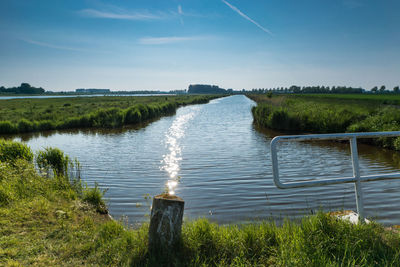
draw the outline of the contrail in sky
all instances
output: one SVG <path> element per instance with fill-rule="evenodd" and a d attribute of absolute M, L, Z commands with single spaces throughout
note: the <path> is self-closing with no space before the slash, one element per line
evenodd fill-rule
<path fill-rule="evenodd" d="M 252 23 L 265 32 L 271 35 L 273 34 L 269 31 L 269 30 L 265 28 L 255 21 L 242 12 L 236 7 L 232 5 L 228 2 L 224 0 L 220 0 L 224 3 L 234 11 L 238 13 L 241 16 Z"/>
<path fill-rule="evenodd" d="M 92 9 L 84 9 L 77 12 L 81 14 L 82 15 L 87 17 L 98 18 L 108 19 L 129 20 L 158 20 L 163 18 L 162 16 L 154 14 L 148 13 L 141 13 L 137 12 L 133 13 L 119 13 L 103 11 Z"/>

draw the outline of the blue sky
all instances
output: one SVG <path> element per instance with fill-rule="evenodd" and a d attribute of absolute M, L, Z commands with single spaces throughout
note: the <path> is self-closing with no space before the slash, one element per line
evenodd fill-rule
<path fill-rule="evenodd" d="M 117 1 L 83 0 L 79 1 L 63 0 L 0 0 L 0 86 L 14 86 L 24 82 L 53 91 L 72 90 L 79 88 L 109 88 L 113 90 L 166 90 L 185 89 L 191 83 L 216 84 L 224 88 L 242 89 L 265 88 L 295 85 L 336 85 L 359 86 L 369 89 L 374 86 L 386 85 L 389 90 L 400 83 L 400 1 L 396 0 L 183 0 L 121 0 Z"/>

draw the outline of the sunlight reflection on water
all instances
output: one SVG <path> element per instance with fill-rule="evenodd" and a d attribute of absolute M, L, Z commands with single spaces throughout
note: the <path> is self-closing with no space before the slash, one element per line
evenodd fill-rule
<path fill-rule="evenodd" d="M 244 222 L 253 222 L 257 220 L 274 220 L 281 223 L 285 218 L 299 218 L 319 210 L 330 211 L 355 209 L 354 185 L 348 184 L 282 190 L 274 186 L 269 145 L 272 137 L 280 133 L 272 131 L 263 131 L 253 126 L 251 108 L 256 104 L 244 96 L 239 95 L 210 101 L 209 104 L 180 107 L 174 116 L 167 116 L 148 124 L 146 128 L 128 128 L 116 130 L 78 130 L 62 132 L 48 132 L 31 135 L 21 135 L 20 139 L 26 142 L 35 152 L 46 147 L 58 147 L 72 158 L 77 157 L 82 165 L 82 175 L 84 182 L 91 186 L 98 182 L 101 189 L 108 189 L 106 197 L 111 215 L 115 218 L 128 215 L 129 220 L 136 223 L 148 222 L 149 207 L 151 204 L 148 197 L 160 194 L 163 189 L 171 190 L 185 201 L 185 217 L 189 219 L 206 218 L 221 224 Z M 295 180 L 304 178 L 321 179 L 352 176 L 352 170 L 349 145 L 345 143 L 321 141 L 315 143 L 293 142 L 282 144 L 279 154 L 282 157 L 280 167 L 282 178 L 286 180 Z M 367 216 L 387 225 L 400 224 L 400 209 L 397 208 L 400 201 L 400 180 L 392 180 L 363 183 L 365 211 Z M 362 175 L 372 175 L 380 173 L 398 172 L 400 168 L 400 153 L 362 144 L 358 144 L 359 160 Z"/>
<path fill-rule="evenodd" d="M 181 153 L 182 152 L 180 140 L 185 136 L 185 130 L 189 121 L 193 119 L 198 111 L 201 107 L 197 106 L 193 106 L 190 112 L 179 116 L 174 120 L 171 126 L 168 130 L 165 136 L 165 145 L 169 153 L 163 156 L 160 169 L 166 171 L 168 174 L 170 179 L 166 183 L 168 194 L 173 195 L 175 194 L 175 190 L 178 184 L 180 178 L 178 174 L 180 170 L 180 161 L 182 160 Z"/>

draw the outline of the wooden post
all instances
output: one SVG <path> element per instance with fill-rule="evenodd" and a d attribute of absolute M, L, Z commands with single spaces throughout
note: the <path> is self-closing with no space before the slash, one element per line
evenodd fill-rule
<path fill-rule="evenodd" d="M 149 250 L 158 254 L 162 254 L 167 253 L 177 245 L 179 244 L 181 236 L 181 231 L 184 208 L 184 200 L 174 195 L 164 194 L 154 196 L 151 213 L 149 231 Z"/>

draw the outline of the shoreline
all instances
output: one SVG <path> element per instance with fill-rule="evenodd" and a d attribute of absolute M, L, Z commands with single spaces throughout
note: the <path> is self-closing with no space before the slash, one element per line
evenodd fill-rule
<path fill-rule="evenodd" d="M 16 115 L 13 120 L 0 120 L 0 134 L 9 135 L 25 133 L 42 132 L 52 130 L 79 129 L 84 129 L 121 128 L 127 125 L 137 125 L 141 123 L 145 123 L 163 116 L 168 116 L 174 114 L 179 107 L 195 104 L 207 104 L 210 100 L 225 96 L 213 95 L 207 96 L 173 97 L 169 96 L 145 97 L 138 100 L 138 97 L 117 97 L 98 99 L 95 98 L 82 100 L 77 98 L 58 99 L 54 101 L 47 99 L 32 101 L 28 99 L 18 100 L 9 100 L 8 105 L 12 105 L 10 109 L 11 111 L 22 105 L 21 112 Z M 5 106 L 3 112 L 10 112 Z M 22 114 L 32 114 L 28 116 L 23 116 L 17 115 Z M 41 104 L 42 111 L 36 106 Z M 7 118 L 6 113 L 1 116 Z M 35 117 L 42 118 L 44 119 L 35 119 Z M 130 104 L 130 100 L 135 101 Z"/>
<path fill-rule="evenodd" d="M 382 103 L 380 99 L 373 100 L 357 99 L 352 98 L 344 100 L 340 94 L 336 99 L 334 95 L 323 96 L 293 95 L 284 96 L 248 95 L 246 96 L 256 102 L 257 106 L 253 107 L 252 112 L 254 123 L 258 127 L 275 131 L 285 134 L 336 133 L 367 132 L 393 131 L 400 130 L 400 115 L 398 108 Z M 395 138 L 363 139 L 360 142 L 396 151 L 400 151 L 400 137 Z"/>

